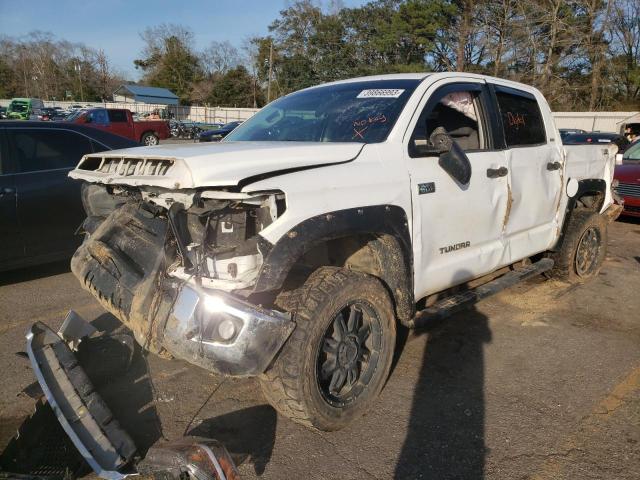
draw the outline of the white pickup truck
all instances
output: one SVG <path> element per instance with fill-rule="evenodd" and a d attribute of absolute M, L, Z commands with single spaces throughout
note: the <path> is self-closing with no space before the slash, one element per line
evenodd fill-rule
<path fill-rule="evenodd" d="M 421 73 L 368 77 L 335 82 L 292 93 L 269 104 L 220 143 L 142 147 L 85 156 L 70 177 L 84 181 L 85 240 L 72 259 L 71 268 L 86 289 L 133 331 L 140 346 L 164 356 L 179 358 L 226 376 L 257 376 L 269 401 L 283 414 L 306 425 L 325 430 L 339 429 L 366 410 L 384 386 L 393 359 L 397 322 L 410 328 L 443 316 L 526 277 L 544 272 L 569 280 L 584 280 L 598 273 L 606 253 L 607 223 L 620 212 L 611 195 L 615 145 L 563 147 L 547 102 L 536 88 L 504 80 L 464 73 Z"/>

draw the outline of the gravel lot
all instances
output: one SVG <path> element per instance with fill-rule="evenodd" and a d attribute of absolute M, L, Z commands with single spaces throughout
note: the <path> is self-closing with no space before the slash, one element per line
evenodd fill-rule
<path fill-rule="evenodd" d="M 371 412 L 340 433 L 314 433 L 279 416 L 266 403 L 253 380 L 226 380 L 182 362 L 138 357 L 132 368 L 101 386 L 104 397 L 142 450 L 160 438 L 174 439 L 187 432 L 225 440 L 230 450 L 239 456 L 243 478 L 285 479 L 367 478 L 386 479 L 640 479 L 640 221 L 618 221 L 610 227 L 609 254 L 600 277 L 583 287 L 535 279 L 481 302 L 477 307 L 427 329 L 408 335 L 388 384 Z M 103 330 L 111 331 L 119 325 L 81 288 L 64 263 L 0 274 L 0 444 L 2 448 L 33 409 L 35 401 L 22 391 L 35 381 L 27 360 L 16 353 L 24 350 L 24 333 L 38 319 L 57 328 L 70 307 Z"/>

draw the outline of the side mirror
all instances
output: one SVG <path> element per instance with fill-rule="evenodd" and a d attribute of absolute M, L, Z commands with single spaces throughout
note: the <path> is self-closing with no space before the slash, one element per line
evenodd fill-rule
<path fill-rule="evenodd" d="M 89 116 L 88 116 L 84 118 L 84 123 L 91 123 L 92 121 L 91 117 Z"/>
<path fill-rule="evenodd" d="M 468 185 L 471 177 L 472 169 L 470 161 L 462 149 L 447 133 L 444 128 L 438 127 L 431 134 L 429 140 L 430 147 L 433 148 L 434 152 L 440 154 L 438 162 L 441 168 L 447 172 L 454 180 L 463 185 Z"/>

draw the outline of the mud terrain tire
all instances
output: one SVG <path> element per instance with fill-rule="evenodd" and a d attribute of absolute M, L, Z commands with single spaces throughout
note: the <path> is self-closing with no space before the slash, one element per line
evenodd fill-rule
<path fill-rule="evenodd" d="M 386 290 L 379 280 L 370 275 L 334 267 L 322 267 L 314 272 L 301 287 L 288 296 L 285 303 L 294 316 L 296 328 L 268 371 L 259 378 L 265 397 L 280 413 L 303 425 L 325 431 L 339 430 L 365 412 L 371 403 L 380 394 L 389 374 L 396 341 L 396 322 L 392 302 Z"/>
<path fill-rule="evenodd" d="M 584 282 L 596 276 L 600 270 L 606 256 L 607 242 L 607 222 L 605 218 L 592 210 L 579 208 L 572 212 L 562 245 L 559 250 L 551 255 L 555 262 L 553 269 L 549 273 L 549 277 L 572 282 Z"/>

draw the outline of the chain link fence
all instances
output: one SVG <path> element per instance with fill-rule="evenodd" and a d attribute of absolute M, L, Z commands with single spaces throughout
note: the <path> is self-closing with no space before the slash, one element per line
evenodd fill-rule
<path fill-rule="evenodd" d="M 233 121 L 243 121 L 251 117 L 259 109 L 249 108 L 215 107 L 197 106 L 180 106 L 140 103 L 118 102 L 92 102 L 44 101 L 45 107 L 59 107 L 65 110 L 78 105 L 84 108 L 96 107 L 111 108 L 124 108 L 141 115 L 149 114 L 155 111 L 159 112 L 163 118 L 171 118 L 182 121 L 207 124 L 220 123 L 227 123 Z M 0 106 L 7 107 L 11 100 L 9 99 L 0 99 Z"/>

